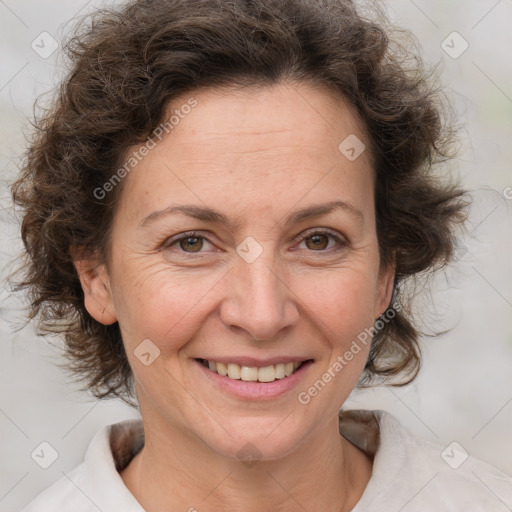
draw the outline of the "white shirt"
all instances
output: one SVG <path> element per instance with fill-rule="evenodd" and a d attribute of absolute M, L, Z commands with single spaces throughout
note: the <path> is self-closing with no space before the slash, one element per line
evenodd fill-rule
<path fill-rule="evenodd" d="M 512 477 L 486 463 L 467 455 L 460 446 L 451 445 L 447 448 L 413 436 L 391 415 L 383 411 L 341 411 L 340 416 L 340 431 L 343 436 L 374 458 L 372 475 L 362 496 L 351 512 L 421 512 L 430 511 L 496 512 L 512 510 Z M 142 420 L 129 420 L 104 427 L 95 435 L 88 448 L 83 463 L 64 476 L 34 499 L 22 512 L 99 512 L 145 512 L 124 484 L 119 472 L 143 446 L 144 439 Z"/>

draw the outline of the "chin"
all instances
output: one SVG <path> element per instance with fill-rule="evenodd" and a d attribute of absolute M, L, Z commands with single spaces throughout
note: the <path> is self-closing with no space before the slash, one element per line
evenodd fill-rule
<path fill-rule="evenodd" d="M 212 450 L 220 455 L 229 459 L 236 459 L 247 462 L 259 460 L 274 460 L 284 458 L 301 446 L 307 437 L 310 430 L 306 425 L 295 423 L 292 418 L 293 414 L 267 417 L 245 417 L 233 422 L 225 422 L 222 427 L 217 424 L 206 432 L 196 434 L 202 438 L 204 443 Z"/>

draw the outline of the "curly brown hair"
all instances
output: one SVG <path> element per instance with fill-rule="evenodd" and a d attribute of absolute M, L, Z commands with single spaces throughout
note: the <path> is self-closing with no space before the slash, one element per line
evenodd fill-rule
<path fill-rule="evenodd" d="M 454 227 L 466 220 L 468 199 L 459 186 L 434 171 L 450 156 L 454 132 L 444 118 L 442 98 L 415 51 L 390 39 L 391 27 L 381 12 L 372 19 L 362 16 L 350 0 L 138 0 L 116 9 L 100 10 L 80 23 L 64 47 L 71 66 L 50 107 L 34 120 L 35 129 L 23 161 L 21 174 L 12 187 L 14 201 L 23 211 L 21 234 L 24 245 L 23 275 L 16 287 L 30 291 L 30 319 L 37 318 L 41 333 L 63 333 L 69 367 L 98 398 L 117 396 L 129 403 L 134 395 L 132 372 L 127 359 L 118 323 L 105 326 L 91 317 L 84 306 L 84 296 L 71 254 L 74 246 L 97 252 L 108 267 L 110 230 L 122 189 L 122 182 L 100 198 L 92 192 L 105 185 L 121 164 L 128 148 L 144 141 L 162 121 L 170 99 L 204 87 L 271 85 L 285 80 L 325 86 L 354 104 L 367 132 L 376 177 L 375 198 L 378 242 L 382 264 L 396 264 L 393 314 L 376 330 L 360 385 L 370 384 L 376 375 L 390 377 L 393 385 L 409 383 L 417 374 L 422 360 L 418 342 L 421 333 L 411 312 L 411 299 L 401 286 L 445 266 L 454 256 Z"/>

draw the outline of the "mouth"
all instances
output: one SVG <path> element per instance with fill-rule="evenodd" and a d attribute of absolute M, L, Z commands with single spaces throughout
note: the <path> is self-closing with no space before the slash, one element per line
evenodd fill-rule
<path fill-rule="evenodd" d="M 245 366 L 234 363 L 228 363 L 197 358 L 196 361 L 212 372 L 229 379 L 247 382 L 272 383 L 272 382 L 290 377 L 301 368 L 308 363 L 312 362 L 312 359 L 295 362 L 284 362 L 262 367 L 252 366 Z"/>

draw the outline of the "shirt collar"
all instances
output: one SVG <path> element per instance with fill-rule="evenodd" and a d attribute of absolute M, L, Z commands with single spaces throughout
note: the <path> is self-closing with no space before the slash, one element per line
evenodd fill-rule
<path fill-rule="evenodd" d="M 141 506 L 125 485 L 119 473 L 144 446 L 144 432 L 142 420 L 128 420 L 103 427 L 93 439 L 86 453 L 85 462 L 88 478 L 94 491 L 89 498 L 101 510 L 123 510 L 123 512 L 145 512 Z M 340 434 L 368 455 L 373 461 L 372 476 L 361 498 L 352 512 L 359 512 L 375 496 L 383 493 L 394 479 L 397 471 L 389 471 L 388 461 L 404 458 L 404 448 L 402 444 L 389 441 L 405 434 L 401 425 L 394 417 L 384 411 L 340 410 L 339 417 L 339 426 Z"/>

